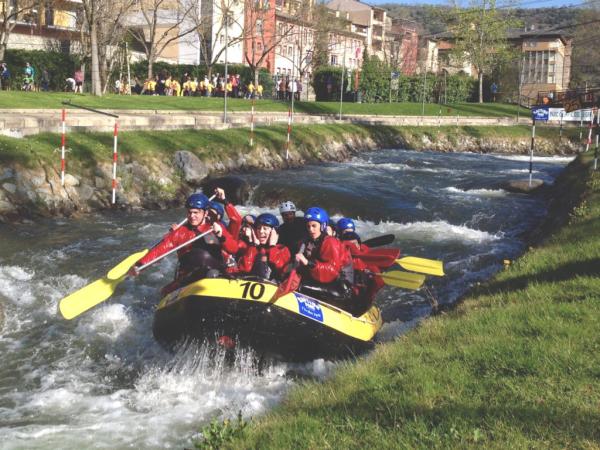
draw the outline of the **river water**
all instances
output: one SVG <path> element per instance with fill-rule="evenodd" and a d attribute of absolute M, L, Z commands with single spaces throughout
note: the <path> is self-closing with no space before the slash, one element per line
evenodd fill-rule
<path fill-rule="evenodd" d="M 250 352 L 239 353 L 233 366 L 225 364 L 224 354 L 214 355 L 201 345 L 183 345 L 175 352 L 164 350 L 154 341 L 151 330 L 153 310 L 159 299 L 157 289 L 170 278 L 176 262 L 169 258 L 136 280 L 124 282 L 111 300 L 69 322 L 57 315 L 57 303 L 62 297 L 99 277 L 121 259 L 161 237 L 170 224 L 185 216 L 182 210 L 151 212 L 94 214 L 79 220 L 45 220 L 32 225 L 0 225 L 0 297 L 6 321 L 0 333 L 0 448 L 38 448 L 180 448 L 192 445 L 190 440 L 202 425 L 214 418 L 233 417 L 240 410 L 245 417 L 255 416 L 274 406 L 299 377 L 327 377 L 335 364 L 321 359 L 304 365 L 277 363 L 259 371 Z M 487 278 L 502 267 L 502 259 L 513 259 L 525 250 L 520 235 L 534 226 L 546 212 L 542 198 L 507 193 L 498 187 L 503 181 L 528 177 L 528 158 L 519 156 L 421 153 L 399 150 L 385 150 L 365 154 L 346 163 L 330 163 L 279 172 L 244 174 L 253 187 L 250 203 L 239 208 L 242 213 L 275 212 L 276 201 L 292 198 L 302 209 L 318 203 L 335 216 L 357 217 L 358 231 L 364 239 L 392 232 L 403 254 L 444 260 L 447 277 L 427 279 L 428 291 L 407 292 L 386 286 L 378 299 L 386 322 L 378 338 L 388 341 L 429 314 L 431 295 L 440 303 L 454 302 L 471 284 Z M 535 158 L 534 176 L 551 183 L 570 160 L 566 158 Z"/>

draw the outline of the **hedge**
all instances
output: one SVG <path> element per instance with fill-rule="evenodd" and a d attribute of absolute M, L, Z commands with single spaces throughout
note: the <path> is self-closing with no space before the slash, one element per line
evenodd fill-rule
<path fill-rule="evenodd" d="M 30 51 L 9 49 L 5 53 L 5 58 L 4 60 L 7 64 L 11 75 L 10 82 L 10 88 L 14 90 L 21 89 L 24 73 L 25 63 L 28 62 L 35 68 L 35 77 L 34 82 L 39 88 L 43 70 L 47 70 L 49 75 L 49 90 L 64 90 L 66 83 L 66 78 L 73 77 L 74 72 L 81 64 L 79 58 L 75 55 L 58 52 L 35 50 Z"/>

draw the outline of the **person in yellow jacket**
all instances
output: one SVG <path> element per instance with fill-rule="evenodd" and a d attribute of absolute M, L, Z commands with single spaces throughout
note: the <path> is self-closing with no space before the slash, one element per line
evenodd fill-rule
<path fill-rule="evenodd" d="M 255 89 L 254 85 L 252 81 L 251 80 L 247 87 L 247 97 L 245 98 L 249 99 L 253 98 Z"/>
<path fill-rule="evenodd" d="M 232 82 L 229 80 L 228 80 L 225 86 L 225 88 L 227 92 L 227 96 L 229 97 L 232 95 L 233 87 Z"/>
<path fill-rule="evenodd" d="M 171 82 L 170 87 L 171 91 L 171 95 L 176 96 L 181 96 L 181 87 L 180 83 L 176 79 L 172 79 Z"/>
<path fill-rule="evenodd" d="M 261 99 L 263 95 L 263 88 L 262 84 L 258 83 L 257 87 L 256 88 L 256 94 L 258 99 Z"/>
<path fill-rule="evenodd" d="M 207 96 L 210 97 L 212 96 L 213 88 L 214 90 L 214 85 L 210 81 L 206 84 L 206 88 Z"/>

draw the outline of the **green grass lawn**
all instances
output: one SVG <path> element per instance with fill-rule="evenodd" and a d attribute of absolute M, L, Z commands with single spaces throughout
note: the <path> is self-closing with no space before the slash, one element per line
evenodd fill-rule
<path fill-rule="evenodd" d="M 89 95 L 78 95 L 67 93 L 59 93 L 4 91 L 0 93 L 0 108 L 49 109 L 63 108 L 62 101 L 71 101 L 75 104 L 100 109 L 179 110 L 196 111 L 221 111 L 223 107 L 223 98 L 187 97 L 141 96 L 122 96 L 109 94 L 103 97 L 96 97 Z M 516 105 L 496 104 L 459 103 L 449 105 L 425 104 L 425 115 L 433 116 L 444 115 L 507 117 L 514 117 L 518 114 Z M 421 103 L 392 103 L 362 104 L 345 102 L 343 106 L 343 113 L 348 114 L 383 115 L 421 115 L 422 107 Z M 302 102 L 295 102 L 295 111 L 310 114 L 339 114 L 339 102 Z M 256 101 L 256 110 L 260 112 L 270 112 L 275 111 L 284 112 L 288 111 L 288 103 L 264 99 Z M 228 110 L 233 111 L 250 111 L 251 101 L 240 99 L 228 99 Z M 521 108 L 520 115 L 529 116 L 529 110 Z"/>
<path fill-rule="evenodd" d="M 563 175 L 559 200 L 551 213 L 569 220 L 551 238 L 529 252 L 492 280 L 479 288 L 453 310 L 428 319 L 417 328 L 392 343 L 380 345 L 373 354 L 355 364 L 345 364 L 328 382 L 304 382 L 275 410 L 240 430 L 231 425 L 223 427 L 228 443 L 220 443 L 221 448 L 287 449 L 292 448 L 412 449 L 485 448 L 501 449 L 600 448 L 600 172 L 592 173 L 590 154 L 574 162 Z"/>

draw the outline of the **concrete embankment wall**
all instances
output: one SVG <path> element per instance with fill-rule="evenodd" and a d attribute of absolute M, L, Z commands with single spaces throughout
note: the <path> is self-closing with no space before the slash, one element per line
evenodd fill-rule
<path fill-rule="evenodd" d="M 150 110 L 102 110 L 108 113 L 118 115 L 119 126 L 122 131 L 147 130 L 201 129 L 219 129 L 249 127 L 251 118 L 249 112 L 227 112 L 227 123 L 223 123 L 223 112 Z M 343 115 L 343 120 L 338 120 L 338 115 L 312 115 L 297 112 L 294 116 L 294 124 L 308 124 L 355 123 L 369 125 L 408 126 L 513 126 L 517 124 L 530 124 L 530 119 L 522 116 L 518 122 L 516 118 L 498 117 L 451 116 L 389 116 Z M 29 109 L 18 109 L 4 110 L 0 109 L 0 134 L 13 137 L 21 137 L 46 132 L 59 132 L 61 125 L 61 110 Z M 113 130 L 115 118 L 83 110 L 68 109 L 66 124 L 68 132 L 109 132 Z M 255 125 L 262 126 L 287 123 L 288 113 L 280 112 L 255 112 Z"/>

